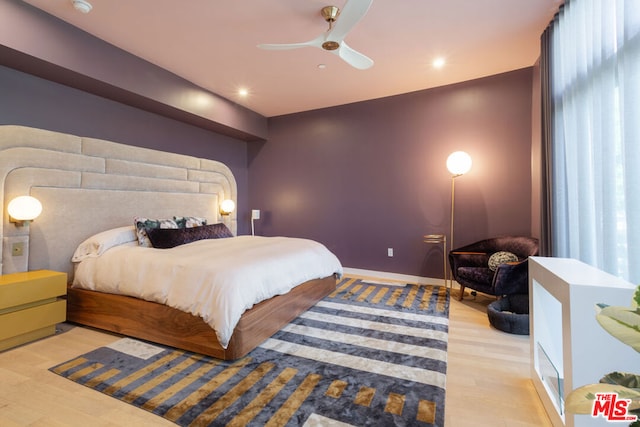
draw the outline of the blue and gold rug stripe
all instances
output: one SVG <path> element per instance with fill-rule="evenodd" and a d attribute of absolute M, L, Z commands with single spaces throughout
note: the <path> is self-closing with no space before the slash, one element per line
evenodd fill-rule
<path fill-rule="evenodd" d="M 261 348 L 263 348 L 310 360 L 337 365 L 342 367 L 369 373 L 392 377 L 397 379 L 413 381 L 444 388 L 445 381 L 445 377 L 444 373 L 394 363 L 386 361 L 357 356 L 340 352 L 328 350 L 310 346 L 306 346 L 271 338 L 261 344 Z"/>
<path fill-rule="evenodd" d="M 320 312 L 324 309 L 330 309 L 326 311 L 336 312 L 346 317 L 355 312 L 358 318 L 365 318 L 378 319 L 379 323 L 400 324 L 407 326 L 414 324 L 419 327 L 437 327 L 437 325 L 448 326 L 448 319 L 441 316 L 437 316 L 407 311 L 401 312 L 384 308 L 379 308 L 367 306 L 349 304 L 345 302 L 336 303 L 330 300 L 323 300 L 312 307 L 316 312 Z"/>
<path fill-rule="evenodd" d="M 55 373 L 161 416 L 182 426 L 227 425 L 231 426 L 302 425 L 309 419 L 334 420 L 353 425 L 404 425 L 441 426 L 444 421 L 448 319 L 448 294 L 446 288 L 413 285 L 392 286 L 348 279 L 342 280 L 335 292 L 268 339 L 246 357 L 231 363 L 169 348 L 146 360 L 108 348 L 102 348 L 50 369 Z"/>
<path fill-rule="evenodd" d="M 238 375 L 241 370 L 252 361 L 252 357 L 245 357 L 232 364 L 221 371 L 214 376 L 205 383 L 191 392 L 189 388 L 187 395 L 175 404 L 171 403 L 169 409 L 162 415 L 166 418 L 172 421 L 176 421 L 186 413 L 194 408 L 205 397 L 213 393 L 234 377 Z M 174 396 L 164 402 L 170 402 Z M 180 393 L 179 396 L 185 393 Z"/>
<path fill-rule="evenodd" d="M 447 354 L 446 349 L 429 347 L 424 345 L 417 345 L 412 343 L 396 341 L 396 345 L 390 346 L 388 335 L 380 335 L 380 338 L 353 333 L 346 333 L 335 331 L 328 334 L 326 329 L 317 328 L 301 324 L 296 324 L 292 323 L 284 327 L 278 335 L 282 335 L 288 333 L 307 336 L 309 342 L 313 342 L 318 339 L 318 345 L 323 344 L 319 341 L 330 341 L 339 344 L 343 343 L 359 347 L 360 349 L 365 348 L 380 352 L 387 348 L 400 354 L 426 358 L 442 361 L 446 361 Z"/>
<path fill-rule="evenodd" d="M 347 300 L 357 303 L 366 303 L 383 307 L 398 307 L 402 308 L 448 315 L 449 303 L 449 290 L 444 286 L 421 285 L 417 284 L 393 285 L 382 283 L 367 282 L 366 279 L 344 278 L 338 284 L 336 290 L 329 295 L 328 299 Z"/>
<path fill-rule="evenodd" d="M 263 363 L 247 375 L 232 388 L 217 399 L 188 424 L 193 426 L 210 425 L 212 421 L 253 386 L 270 371 L 274 368 L 274 363 Z M 287 367 L 280 371 L 275 379 L 269 383 L 240 411 L 225 425 L 230 426 L 245 426 L 261 412 L 297 373 L 296 369 Z M 282 426 L 286 424 L 309 395 L 318 385 L 322 376 L 317 374 L 308 374 L 301 383 L 276 412 L 264 425 Z M 187 412 L 190 406 L 198 402 L 191 401 L 195 396 L 199 399 L 204 395 L 209 394 L 217 389 L 219 385 L 239 374 L 238 366 L 248 363 L 251 359 L 246 357 L 191 393 L 187 397 L 164 413 L 164 417 L 174 422 Z M 336 400 L 345 397 L 350 400 L 350 404 L 370 408 L 377 393 L 376 387 L 359 386 L 356 396 L 345 396 L 344 391 L 352 383 L 342 380 L 333 380 L 322 394 Z M 203 371 L 210 370 L 210 366 L 204 366 L 185 377 L 180 376 L 178 372 L 164 373 L 161 378 L 155 377 L 144 385 L 149 391 L 155 386 L 171 381 L 171 375 L 179 376 L 171 388 L 172 395 L 180 394 L 180 388 L 192 383 L 199 378 Z M 406 395 L 390 392 L 384 399 L 384 412 L 391 415 L 402 416 L 406 409 L 405 405 Z M 435 402 L 419 399 L 415 417 L 416 421 L 432 424 L 435 418 Z M 167 393 L 158 393 L 140 406 L 150 412 L 156 412 L 164 398 L 168 397 Z M 89 386 L 96 383 L 95 379 L 84 382 L 79 378 L 91 376 L 91 372 L 99 370 L 100 366 L 95 364 L 90 367 L 85 367 L 81 369 L 83 375 L 74 375 L 77 382 Z M 80 358 L 73 360 L 64 367 L 58 367 L 52 371 L 71 379 L 72 375 L 65 375 L 66 370 L 86 363 L 86 359 Z M 131 403 L 131 399 L 122 399 Z"/>

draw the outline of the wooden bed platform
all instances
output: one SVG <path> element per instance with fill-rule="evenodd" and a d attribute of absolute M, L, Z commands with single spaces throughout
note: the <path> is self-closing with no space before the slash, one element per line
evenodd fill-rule
<path fill-rule="evenodd" d="M 231 168 L 219 161 L 145 148 L 133 145 L 21 126 L 0 125 L 0 181 L 4 182 L 0 193 L 1 207 L 18 195 L 34 195 L 46 208 L 35 222 L 23 227 L 16 227 L 5 213 L 0 220 L 0 252 L 0 274 L 44 269 L 67 273 L 70 281 L 74 280 L 75 266 L 72 260 L 76 250 L 87 239 L 100 233 L 132 224 L 135 217 L 166 219 L 182 216 L 205 218 L 208 224 L 223 223 L 237 236 L 237 210 L 226 216 L 220 214 L 220 205 L 226 198 L 237 202 L 237 184 Z M 333 276 L 304 283 L 285 295 L 275 297 L 258 304 L 244 313 L 232 336 L 227 350 L 221 347 L 213 330 L 201 318 L 160 304 L 123 296 L 68 288 L 68 321 L 120 334 L 229 360 L 242 357 L 297 316 L 335 289 L 337 279 Z M 12 242 L 28 242 L 28 252 L 22 257 L 7 257 L 12 251 Z M 106 246 L 117 243 L 107 239 Z"/>
<path fill-rule="evenodd" d="M 273 297 L 258 304 L 244 313 L 235 329 L 227 349 L 222 349 L 212 328 L 199 317 L 167 306 L 130 297 L 72 288 L 68 287 L 67 302 L 67 320 L 79 324 L 211 356 L 219 359 L 232 360 L 242 357 L 318 301 L 336 289 L 336 277 L 332 275 L 326 278 L 308 281 L 296 287 L 286 294 Z"/>

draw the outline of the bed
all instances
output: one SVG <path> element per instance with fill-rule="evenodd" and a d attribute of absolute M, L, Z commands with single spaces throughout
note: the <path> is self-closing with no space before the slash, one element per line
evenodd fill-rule
<path fill-rule="evenodd" d="M 0 176 L 4 188 L 0 195 L 4 212 L 9 201 L 15 196 L 29 194 L 39 199 L 44 207 L 42 215 L 26 227 L 17 227 L 10 223 L 7 213 L 3 213 L 2 230 L 2 274 L 30 270 L 46 269 L 67 272 L 70 282 L 67 299 L 68 321 L 230 360 L 244 355 L 335 288 L 337 278 L 342 272 L 338 261 L 333 268 L 298 278 L 263 299 L 252 301 L 241 314 L 230 335 L 220 339 L 220 335 L 202 315 L 169 305 L 163 299 L 141 298 L 133 293 L 117 294 L 113 289 L 106 291 L 82 285 L 75 274 L 82 262 L 71 261 L 82 242 L 106 231 L 129 226 L 135 217 L 168 218 L 184 215 L 205 219 L 207 224 L 222 224 L 235 236 L 237 228 L 236 212 L 226 216 L 220 215 L 219 206 L 224 199 L 237 200 L 235 179 L 229 168 L 219 162 L 141 148 L 112 142 L 19 126 L 0 126 Z M 228 242 L 269 239 L 240 236 L 223 239 L 201 239 Z M 25 248 L 23 256 L 11 256 L 11 246 L 21 242 Z M 117 248 L 109 248 L 93 260 L 117 252 Z M 144 248 L 153 251 L 170 252 L 177 248 Z M 202 245 L 201 240 L 178 246 Z M 117 247 L 133 244 L 126 241 Z M 136 284 L 129 276 L 129 285 Z"/>

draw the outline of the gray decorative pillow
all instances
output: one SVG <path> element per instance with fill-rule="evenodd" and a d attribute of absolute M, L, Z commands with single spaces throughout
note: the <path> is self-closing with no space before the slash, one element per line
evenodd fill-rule
<path fill-rule="evenodd" d="M 491 255 L 488 261 L 488 265 L 490 270 L 495 271 L 500 264 L 504 264 L 510 262 L 515 262 L 519 261 L 518 256 L 512 253 L 505 251 L 500 251 Z"/>
<path fill-rule="evenodd" d="M 215 239 L 233 237 L 233 235 L 226 225 L 222 223 L 214 224 L 197 227 L 172 229 L 154 228 L 150 228 L 146 230 L 149 240 L 154 248 L 166 249 L 205 239 Z"/>

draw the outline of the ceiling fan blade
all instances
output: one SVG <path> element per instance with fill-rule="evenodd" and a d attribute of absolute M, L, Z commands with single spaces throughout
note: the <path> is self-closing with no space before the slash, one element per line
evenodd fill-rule
<path fill-rule="evenodd" d="M 305 47 L 314 46 L 308 42 L 302 43 L 279 44 L 260 44 L 256 46 L 261 49 L 270 50 L 285 50 L 301 48 Z"/>
<path fill-rule="evenodd" d="M 308 47 L 316 47 L 320 48 L 325 39 L 324 40 L 325 35 L 323 34 L 314 39 L 304 42 L 297 43 L 277 44 L 258 44 L 257 47 L 262 49 L 269 50 L 285 50 L 301 48 Z"/>
<path fill-rule="evenodd" d="M 344 39 L 347 34 L 364 16 L 374 0 L 348 0 L 341 11 L 333 27 L 327 35 L 325 40 L 330 40 L 340 42 Z"/>
<path fill-rule="evenodd" d="M 374 61 L 359 52 L 358 52 L 350 47 L 343 41 L 340 47 L 336 52 L 337 55 L 346 62 L 355 68 L 362 70 L 367 69 L 373 66 Z"/>
<path fill-rule="evenodd" d="M 316 47 L 330 52 L 338 56 L 343 60 L 355 68 L 362 70 L 370 68 L 374 63 L 371 59 L 349 47 L 344 41 L 347 34 L 364 16 L 372 4 L 373 0 L 347 0 L 337 19 L 331 26 L 330 30 L 309 41 L 298 43 L 272 44 L 258 44 L 256 47 L 267 50 L 287 50 L 308 47 Z M 323 8 L 322 12 L 325 19 L 329 20 L 325 14 L 327 8 Z"/>

